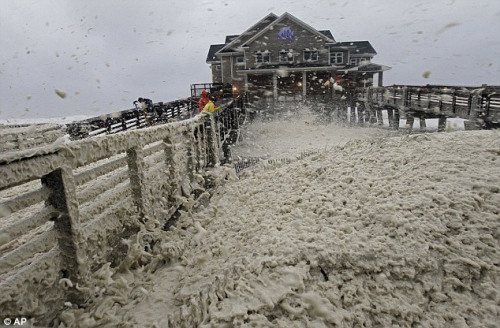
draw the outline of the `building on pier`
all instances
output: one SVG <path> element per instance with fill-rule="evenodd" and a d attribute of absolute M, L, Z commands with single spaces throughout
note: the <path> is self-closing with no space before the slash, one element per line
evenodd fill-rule
<path fill-rule="evenodd" d="M 317 30 L 289 13 L 285 13 L 280 16 L 271 13 L 239 35 L 227 35 L 224 44 L 211 45 L 207 57 L 207 63 L 210 64 L 213 84 L 232 85 L 235 92 L 244 91 L 259 97 L 272 97 L 276 99 L 283 97 L 291 97 L 295 99 L 305 99 L 311 96 L 326 95 L 333 92 L 332 86 L 334 81 L 344 87 L 365 87 L 373 85 L 374 78 L 377 74 L 377 83 L 380 87 L 383 82 L 383 72 L 390 69 L 390 67 L 373 63 L 372 59 L 377 54 L 369 41 L 359 41 L 337 42 L 329 30 Z"/>

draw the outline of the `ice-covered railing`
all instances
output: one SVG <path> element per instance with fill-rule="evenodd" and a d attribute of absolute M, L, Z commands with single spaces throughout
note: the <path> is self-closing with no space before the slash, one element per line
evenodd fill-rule
<path fill-rule="evenodd" d="M 446 126 L 446 119 L 458 117 L 467 120 L 478 128 L 500 128 L 500 87 L 496 86 L 469 87 L 451 86 L 412 86 L 396 85 L 386 87 L 371 87 L 358 90 L 358 100 L 367 112 L 374 113 L 371 117 L 372 121 L 382 124 L 381 110 L 386 109 L 388 113 L 389 125 L 397 129 L 400 116 L 406 116 L 408 125 L 413 126 L 414 118 L 439 118 L 438 130 L 443 131 Z"/>
<path fill-rule="evenodd" d="M 33 125 L 18 126 L 4 125 L 0 125 L 0 153 L 15 151 L 38 147 L 42 145 L 49 144 L 61 137 L 63 133 L 61 126 L 56 124 L 35 124 Z"/>
<path fill-rule="evenodd" d="M 128 249 L 122 240 L 136 235 L 141 228 L 161 229 L 183 202 L 197 191 L 203 190 L 207 170 L 218 164 L 221 151 L 220 141 L 230 137 L 236 123 L 231 121 L 239 110 L 234 103 L 216 115 L 205 114 L 186 120 L 144 129 L 80 140 L 2 155 L 0 162 L 0 305 L 3 315 L 34 318 L 37 324 L 45 325 L 62 308 L 64 301 L 81 302 L 93 288 L 87 285 L 88 275 L 109 262 L 113 268 L 119 266 Z"/>
<path fill-rule="evenodd" d="M 112 134 L 129 130 L 138 129 L 160 124 L 169 123 L 175 120 L 189 118 L 193 107 L 197 107 L 197 99 L 191 98 L 186 98 L 165 103 L 161 102 L 156 103 L 150 108 L 143 110 L 135 108 L 98 116 L 81 121 L 67 124 L 67 131 L 73 141 L 74 140 L 105 134 Z"/>

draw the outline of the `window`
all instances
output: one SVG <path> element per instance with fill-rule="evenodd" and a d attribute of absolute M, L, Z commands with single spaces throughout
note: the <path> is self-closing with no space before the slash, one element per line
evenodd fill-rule
<path fill-rule="evenodd" d="M 245 62 L 244 57 L 242 56 L 238 56 L 240 57 L 236 57 L 236 63 L 239 64 L 244 64 Z"/>
<path fill-rule="evenodd" d="M 294 56 L 293 49 L 286 50 L 282 49 L 279 54 L 279 61 L 282 62 L 293 62 L 294 60 Z"/>
<path fill-rule="evenodd" d="M 221 69 L 221 64 L 213 64 L 215 71 L 220 71 Z"/>
<path fill-rule="evenodd" d="M 314 49 L 313 50 L 305 49 L 304 52 L 304 61 L 318 61 L 318 50 Z"/>
<path fill-rule="evenodd" d="M 330 54 L 330 63 L 333 64 L 342 64 L 343 62 L 343 52 L 333 52 L 331 53 Z"/>
<path fill-rule="evenodd" d="M 352 65 L 357 65 L 355 66 L 361 65 L 365 65 L 370 63 L 370 58 L 368 57 L 363 57 L 359 58 L 355 57 L 357 58 L 350 58 L 349 63 Z"/>
<path fill-rule="evenodd" d="M 259 52 L 261 51 L 257 52 L 256 51 L 255 57 L 256 63 L 269 63 L 270 61 L 270 53 L 269 51 Z"/>
<path fill-rule="evenodd" d="M 370 63 L 370 58 L 368 57 L 364 57 L 366 58 L 360 58 L 359 63 L 359 65 L 366 65 Z"/>

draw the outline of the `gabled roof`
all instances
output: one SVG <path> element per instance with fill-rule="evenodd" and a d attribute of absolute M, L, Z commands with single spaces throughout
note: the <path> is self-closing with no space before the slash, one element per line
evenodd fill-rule
<path fill-rule="evenodd" d="M 215 56 L 215 52 L 216 53 L 226 45 L 224 44 L 214 44 L 216 45 L 211 45 L 207 56 L 206 62 L 208 63 L 216 61 L 221 61 Z"/>
<path fill-rule="evenodd" d="M 226 35 L 225 44 L 227 44 L 231 42 L 235 39 L 239 37 L 239 35 L 228 35 L 227 37 Z"/>
<path fill-rule="evenodd" d="M 258 22 L 241 34 L 226 44 L 223 48 L 219 50 L 220 53 L 225 52 L 233 52 L 232 48 L 237 47 L 245 43 L 247 40 L 267 26 L 279 17 L 274 14 L 275 13 L 270 13 Z M 228 40 L 226 36 L 226 41 Z"/>
<path fill-rule="evenodd" d="M 347 48 L 353 49 L 351 51 L 351 55 L 360 54 L 370 54 L 375 55 L 377 54 L 375 50 L 372 46 L 369 41 L 349 41 L 345 42 L 339 42 L 332 46 L 332 47 Z"/>
<path fill-rule="evenodd" d="M 323 30 L 319 31 L 319 32 L 324 35 L 330 39 L 334 40 L 334 38 L 330 30 Z"/>
<path fill-rule="evenodd" d="M 297 24 L 302 26 L 311 33 L 316 35 L 320 37 L 328 42 L 335 43 L 335 39 L 329 37 L 302 21 L 287 12 L 285 13 L 275 20 L 269 24 L 259 32 L 246 41 L 245 44 L 246 45 L 250 43 L 272 28 L 277 24 L 286 19 L 290 19 Z"/>

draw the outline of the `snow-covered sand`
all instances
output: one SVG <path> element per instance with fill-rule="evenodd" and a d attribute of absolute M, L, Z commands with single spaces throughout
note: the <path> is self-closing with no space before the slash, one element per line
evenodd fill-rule
<path fill-rule="evenodd" d="M 208 192 L 199 203 L 190 202 L 171 231 L 142 231 L 156 240 L 151 255 L 134 246 L 127 261 L 131 265 L 112 277 L 107 266 L 95 274 L 95 297 L 85 309 L 68 308 L 60 317 L 63 326 L 184 327 L 411 327 L 495 327 L 500 321 L 499 241 L 500 233 L 500 131 L 474 131 L 388 136 L 389 131 L 338 127 L 332 124 L 310 129 L 305 122 L 296 143 L 286 134 L 287 126 L 253 127 L 261 135 L 273 135 L 275 148 L 261 144 L 262 155 L 277 154 L 289 156 L 287 143 L 305 145 L 293 150 L 299 153 L 319 144 L 320 153 L 286 164 L 271 164 L 264 162 L 242 172 L 239 177 L 224 168 L 229 181 L 216 189 L 207 203 Z M 235 153 L 246 154 L 250 145 L 248 138 Z M 252 146 L 259 148 L 256 134 Z M 277 134 L 272 131 L 280 128 L 285 132 Z M 308 146 L 310 136 L 317 141 Z"/>

